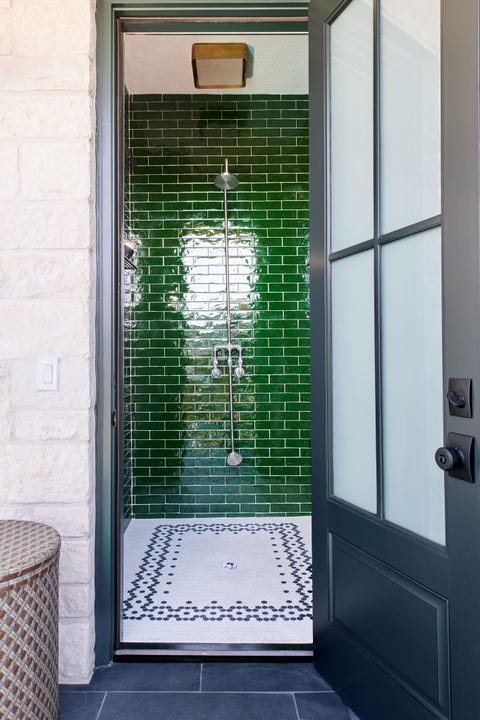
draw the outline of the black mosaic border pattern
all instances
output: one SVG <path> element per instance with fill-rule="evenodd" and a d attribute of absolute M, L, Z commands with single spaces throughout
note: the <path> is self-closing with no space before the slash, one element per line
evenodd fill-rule
<path fill-rule="evenodd" d="M 311 560 L 298 526 L 294 523 L 193 523 L 172 525 L 168 524 L 156 526 L 124 603 L 123 616 L 124 620 L 185 621 L 249 621 L 268 622 L 280 620 L 285 621 L 300 621 L 312 618 L 311 597 Z M 179 553 L 181 539 L 189 532 L 201 533 L 212 532 L 218 535 L 223 532 L 246 533 L 270 533 L 275 555 L 279 555 L 274 539 L 279 539 L 288 566 L 280 570 L 289 570 L 291 583 L 298 597 L 296 602 L 290 599 L 279 605 L 270 604 L 268 600 L 263 600 L 252 607 L 239 600 L 234 604 L 224 608 L 216 599 L 201 607 L 194 605 L 193 601 L 186 601 L 185 605 L 172 606 L 166 598 L 156 605 L 154 598 L 160 591 L 167 596 L 174 581 L 175 558 Z M 285 588 L 284 592 L 287 596 L 291 591 Z M 284 578 L 280 584 L 289 584 Z M 279 572 L 280 577 L 286 576 L 284 572 Z"/>

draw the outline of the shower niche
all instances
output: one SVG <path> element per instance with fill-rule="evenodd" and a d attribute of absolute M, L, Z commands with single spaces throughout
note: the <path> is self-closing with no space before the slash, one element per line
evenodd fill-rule
<path fill-rule="evenodd" d="M 124 645 L 214 644 L 307 648 L 311 642 L 309 328 L 308 255 L 308 105 L 304 81 L 288 92 L 231 91 L 171 93 L 137 87 L 131 79 L 124 96 L 124 180 L 120 288 L 120 352 L 122 368 L 122 443 L 120 479 L 122 502 L 122 576 L 120 636 Z M 256 58 L 262 47 L 258 37 L 240 40 L 257 43 Z"/>

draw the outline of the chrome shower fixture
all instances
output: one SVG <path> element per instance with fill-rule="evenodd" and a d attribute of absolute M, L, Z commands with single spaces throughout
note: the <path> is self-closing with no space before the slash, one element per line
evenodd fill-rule
<path fill-rule="evenodd" d="M 224 171 L 219 174 L 215 179 L 215 185 L 220 189 L 227 191 L 234 189 L 238 186 L 239 182 L 238 178 L 234 174 L 229 173 L 228 166 L 228 161 L 229 160 L 225 159 L 225 164 Z"/>
<path fill-rule="evenodd" d="M 213 378 L 220 378 L 222 373 L 219 367 L 218 354 L 223 351 L 227 354 L 230 424 L 231 451 L 227 457 L 227 465 L 236 466 L 241 464 L 243 459 L 241 454 L 235 451 L 234 442 L 234 410 L 233 387 L 233 353 L 237 353 L 237 365 L 235 369 L 235 376 L 239 379 L 245 375 L 243 364 L 242 349 L 241 345 L 232 343 L 231 332 L 231 308 L 230 285 L 230 260 L 228 226 L 228 215 L 227 192 L 237 187 L 239 182 L 237 177 L 229 172 L 227 159 L 225 159 L 224 169 L 215 179 L 215 185 L 223 191 L 224 201 L 224 233 L 225 247 L 226 311 L 227 344 L 222 345 L 215 345 L 213 350 L 212 367 L 211 373 Z"/>
<path fill-rule="evenodd" d="M 235 369 L 235 376 L 240 379 L 245 375 L 245 371 L 243 367 L 242 347 L 238 344 L 227 343 L 226 345 L 215 345 L 213 350 L 212 367 L 212 377 L 217 378 L 221 377 L 222 373 L 218 363 L 218 354 L 224 351 L 227 355 L 227 364 L 229 369 L 233 368 L 233 352 L 237 353 L 238 355 L 237 365 Z"/>

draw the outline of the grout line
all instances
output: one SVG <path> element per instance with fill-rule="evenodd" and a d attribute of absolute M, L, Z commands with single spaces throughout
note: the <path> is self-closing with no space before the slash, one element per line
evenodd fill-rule
<path fill-rule="evenodd" d="M 201 663 L 200 666 L 200 677 L 199 688 L 199 692 L 202 692 L 203 674 L 203 663 Z"/>
<path fill-rule="evenodd" d="M 296 690 L 286 691 L 266 690 L 262 691 L 256 690 L 249 690 L 209 691 L 200 691 L 206 694 L 221 695 L 236 694 L 283 695 L 289 695 L 295 693 L 303 693 L 323 695 L 330 695 L 334 694 L 334 690 L 323 690 L 319 691 L 304 689 L 306 690 L 298 689 Z M 109 690 L 102 692 L 108 693 L 131 694 L 156 694 L 195 695 L 200 692 L 197 690 L 188 691 L 168 690 Z M 93 691 L 97 692 L 101 691 Z"/>
<path fill-rule="evenodd" d="M 297 703 L 296 701 L 295 692 L 293 692 L 292 695 L 293 700 L 297 717 L 297 720 L 301 720 L 299 712 Z"/>
<path fill-rule="evenodd" d="M 102 712 L 106 700 L 107 694 L 107 690 L 106 692 L 105 690 L 103 699 L 102 701 L 98 712 L 96 716 L 95 720 L 100 720 L 100 716 Z"/>

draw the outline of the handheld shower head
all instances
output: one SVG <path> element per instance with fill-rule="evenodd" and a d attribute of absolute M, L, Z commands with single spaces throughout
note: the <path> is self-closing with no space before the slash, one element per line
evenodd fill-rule
<path fill-rule="evenodd" d="M 219 189 L 228 191 L 234 189 L 238 186 L 239 182 L 238 178 L 234 175 L 229 173 L 228 168 L 228 161 L 229 160 L 225 159 L 225 166 L 224 171 L 215 178 L 215 184 Z"/>
<path fill-rule="evenodd" d="M 241 454 L 233 450 L 232 451 L 227 457 L 227 464 L 230 466 L 237 466 L 241 464 L 243 460 L 243 458 Z"/>

